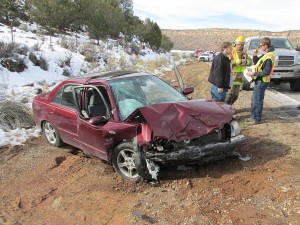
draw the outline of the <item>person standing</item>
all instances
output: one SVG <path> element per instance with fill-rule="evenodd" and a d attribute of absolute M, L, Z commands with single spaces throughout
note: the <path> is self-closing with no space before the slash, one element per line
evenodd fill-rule
<path fill-rule="evenodd" d="M 261 123 L 261 120 L 263 108 L 263 104 L 265 93 L 265 91 L 269 85 L 270 81 L 272 75 L 274 70 L 275 58 L 274 48 L 271 44 L 271 40 L 266 37 L 260 40 L 260 47 L 264 53 L 261 57 L 257 57 L 258 49 L 255 50 L 253 56 L 253 62 L 256 64 L 252 72 L 247 72 L 247 75 L 251 76 L 255 83 L 255 86 L 253 92 L 251 106 L 251 114 L 250 121 L 256 123 Z"/>
<path fill-rule="evenodd" d="M 211 88 L 211 92 L 212 100 L 216 101 L 217 102 L 224 102 L 226 97 L 226 94 L 229 88 L 230 84 L 231 68 L 230 61 L 229 57 L 232 51 L 232 43 L 230 42 L 223 42 L 221 46 L 221 51 L 213 60 L 208 79 L 208 81 L 212 84 Z"/>
<path fill-rule="evenodd" d="M 233 84 L 228 94 L 226 101 L 226 103 L 232 105 L 238 98 L 241 88 L 242 90 L 243 84 L 243 72 L 248 65 L 249 67 L 252 63 L 252 61 L 243 48 L 244 48 L 245 41 L 245 37 L 243 36 L 238 36 L 234 42 L 234 47 L 231 56 L 232 73 L 233 79 Z"/>

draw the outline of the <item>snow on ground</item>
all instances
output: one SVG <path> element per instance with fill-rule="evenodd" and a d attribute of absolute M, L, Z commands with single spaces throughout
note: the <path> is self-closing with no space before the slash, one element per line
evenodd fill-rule
<path fill-rule="evenodd" d="M 48 70 L 44 71 L 39 67 L 34 65 L 30 60 L 26 61 L 27 69 L 20 73 L 7 71 L 8 70 L 0 65 L 0 101 L 9 100 L 17 102 L 21 102 L 22 99 L 27 98 L 28 100 L 28 106 L 30 107 L 37 88 L 43 88 L 46 84 L 50 90 L 59 82 L 68 78 L 62 75 L 63 69 L 59 65 L 61 61 L 62 61 L 71 55 L 70 69 L 71 69 L 73 76 L 79 76 L 90 71 L 88 63 L 84 60 L 84 56 L 78 52 L 71 52 L 70 50 L 63 48 L 60 44 L 62 39 L 75 43 L 75 35 L 63 35 L 52 37 L 51 41 L 52 45 L 50 48 L 50 37 L 41 34 L 41 30 L 37 25 L 33 24 L 23 23 L 18 28 L 14 28 L 13 37 L 15 43 L 26 45 L 32 52 L 34 49 L 35 54 L 46 59 L 48 63 Z M 38 127 L 30 129 L 18 129 L 6 132 L 0 128 L 0 147 L 6 145 L 18 145 L 24 142 L 30 137 L 39 135 L 40 131 Z M 108 44 L 112 44 L 116 41 L 112 41 L 107 43 L 99 43 L 103 46 L 106 46 L 106 53 L 118 59 L 122 56 L 129 62 L 133 61 L 132 58 L 137 56 L 125 53 L 121 46 L 115 46 L 111 48 L 107 48 Z M 144 50 L 145 55 L 139 57 L 142 61 L 152 60 L 161 57 L 166 57 L 170 60 L 172 54 L 158 54 L 149 49 Z M 11 43 L 12 37 L 10 28 L 0 23 L 0 42 Z M 77 43 L 82 44 L 93 41 L 83 34 L 77 34 Z M 172 64 L 179 64 L 181 59 L 177 62 L 172 62 Z M 173 65 L 169 65 L 166 69 L 171 69 Z M 38 45 L 39 46 L 38 50 L 35 50 Z"/>

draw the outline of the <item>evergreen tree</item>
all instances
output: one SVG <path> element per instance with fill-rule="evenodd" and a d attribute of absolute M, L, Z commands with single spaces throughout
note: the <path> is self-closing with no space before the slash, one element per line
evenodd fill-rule
<path fill-rule="evenodd" d="M 89 4 L 86 10 L 86 23 L 88 32 L 90 37 L 95 39 L 99 42 L 100 39 L 104 39 L 108 37 L 118 37 L 119 33 L 123 31 L 124 23 L 124 15 L 119 7 L 115 7 L 112 3 L 106 3 L 105 1 L 93 0 L 89 0 Z"/>
<path fill-rule="evenodd" d="M 30 15 L 34 20 L 36 22 L 45 27 L 49 31 L 50 37 L 50 46 L 51 44 L 51 37 L 56 30 L 61 31 L 72 26 L 79 25 L 75 22 L 79 20 L 80 10 L 82 10 L 82 0 L 42 0 L 44 1 L 38 0 L 27 0 L 32 5 L 29 11 Z"/>
<path fill-rule="evenodd" d="M 160 47 L 165 50 L 168 51 L 169 51 L 173 48 L 174 44 L 169 37 L 163 34 L 162 35 L 161 45 Z"/>
<path fill-rule="evenodd" d="M 149 42 L 150 46 L 157 50 L 160 46 L 161 44 L 162 34 L 160 29 L 156 22 L 152 22 L 148 17 L 144 22 L 144 26 L 141 27 L 142 33 L 141 35 L 143 39 L 145 42 Z"/>
<path fill-rule="evenodd" d="M 11 23 L 16 21 L 17 19 L 22 13 L 23 8 L 22 5 L 15 0 L 2 0 L 0 6 L 0 21 L 1 21 L 8 25 L 11 25 Z"/>
<path fill-rule="evenodd" d="M 2 2 L 0 5 L 0 22 L 3 22 L 11 27 L 11 39 L 12 43 L 14 42 L 13 29 L 14 23 L 15 25 L 18 21 L 19 17 L 23 18 L 24 20 L 26 17 L 26 13 L 25 15 L 24 7 L 22 4 L 15 0 L 2 0 Z"/>

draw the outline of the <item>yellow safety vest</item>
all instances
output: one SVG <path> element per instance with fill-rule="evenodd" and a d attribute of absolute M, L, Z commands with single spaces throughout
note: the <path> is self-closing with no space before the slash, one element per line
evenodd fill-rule
<path fill-rule="evenodd" d="M 250 56 L 249 58 L 244 50 L 240 53 L 235 49 L 237 48 L 233 48 L 231 56 L 232 70 L 234 72 L 240 72 L 242 73 L 246 67 L 246 66 L 250 66 L 252 62 Z M 240 65 L 243 57 L 246 59 L 246 65 Z"/>
<path fill-rule="evenodd" d="M 270 52 L 267 52 L 267 53 L 263 55 L 263 57 L 259 59 L 259 60 L 256 64 L 253 70 L 253 72 L 260 72 L 264 71 L 262 69 L 263 64 L 267 59 L 271 59 L 272 63 L 272 69 L 270 74 L 266 76 L 262 77 L 262 81 L 265 82 L 270 82 L 271 77 L 273 74 L 275 62 L 275 55 L 274 51 Z M 256 80 L 257 78 L 257 76 L 253 76 L 253 80 Z"/>

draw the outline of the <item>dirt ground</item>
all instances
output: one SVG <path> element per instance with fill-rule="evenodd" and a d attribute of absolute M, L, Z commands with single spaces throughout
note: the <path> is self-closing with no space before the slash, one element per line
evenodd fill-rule
<path fill-rule="evenodd" d="M 124 224 L 128 225 L 145 224 L 162 224 L 166 225 L 183 224 L 189 225 L 194 224 L 232 224 L 279 225 L 288 224 L 293 225 L 300 224 L 300 149 L 299 144 L 300 122 L 299 117 L 289 115 L 273 100 L 266 95 L 263 123 L 255 125 L 247 123 L 245 119 L 249 117 L 251 91 L 242 91 L 238 102 L 233 106 L 236 110 L 236 119 L 240 123 L 243 134 L 247 136 L 249 142 L 237 151 L 243 155 L 251 154 L 252 160 L 245 162 L 235 158 L 231 158 L 197 167 L 186 167 L 184 171 L 177 168 L 161 168 L 159 175 L 160 183 L 157 187 L 144 183 L 133 183 L 122 180 L 114 171 L 112 167 L 99 159 L 85 157 L 80 150 L 67 146 L 59 148 L 50 146 L 43 137 L 32 139 L 21 146 L 8 146 L 0 149 L 0 224 L 11 225 L 28 225 L 37 224 L 42 225 L 81 224 Z M 209 86 L 207 79 L 209 65 L 202 62 L 193 61 L 179 67 L 185 83 L 194 85 L 196 90 L 192 97 L 197 98 L 209 97 Z"/>

